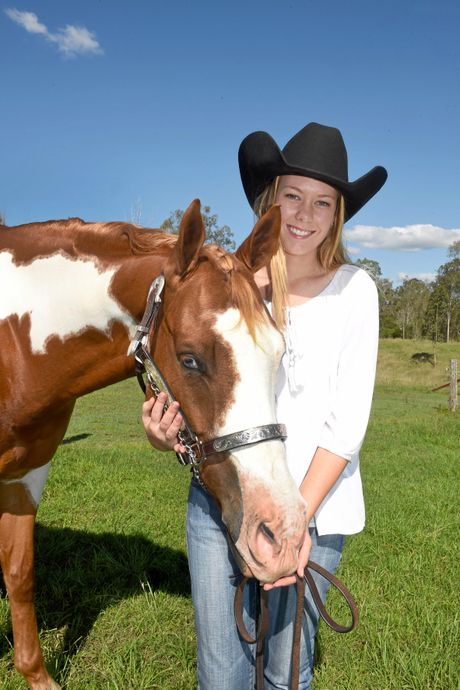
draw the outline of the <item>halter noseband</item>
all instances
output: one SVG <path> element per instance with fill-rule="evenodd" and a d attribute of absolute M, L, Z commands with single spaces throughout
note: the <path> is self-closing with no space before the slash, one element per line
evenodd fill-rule
<path fill-rule="evenodd" d="M 206 488 L 201 478 L 199 469 L 210 455 L 226 452 L 265 441 L 277 439 L 282 440 L 286 438 L 286 427 L 282 424 L 268 424 L 247 429 L 222 436 L 209 441 L 201 441 L 191 427 L 184 412 L 180 410 L 184 423 L 178 433 L 179 442 L 186 448 L 185 453 L 175 453 L 181 465 L 190 465 L 192 473 L 202 486 Z M 151 356 L 146 347 L 151 334 L 155 327 L 156 321 L 161 305 L 161 296 L 165 282 L 164 274 L 160 274 L 151 284 L 143 317 L 137 329 L 128 351 L 135 359 L 135 372 L 140 386 L 145 394 L 146 388 L 143 376 L 144 372 L 153 393 L 157 398 L 160 392 L 166 392 L 167 400 L 164 407 L 164 412 L 175 399 L 172 392 L 158 367 Z"/>

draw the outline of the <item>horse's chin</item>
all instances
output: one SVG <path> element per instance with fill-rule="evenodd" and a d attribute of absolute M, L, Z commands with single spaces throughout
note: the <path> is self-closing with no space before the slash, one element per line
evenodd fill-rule
<path fill-rule="evenodd" d="M 249 578 L 255 578 L 254 574 L 249 566 L 243 558 L 230 537 L 229 536 L 228 540 L 230 547 L 237 565 L 239 569 L 242 576 Z"/>

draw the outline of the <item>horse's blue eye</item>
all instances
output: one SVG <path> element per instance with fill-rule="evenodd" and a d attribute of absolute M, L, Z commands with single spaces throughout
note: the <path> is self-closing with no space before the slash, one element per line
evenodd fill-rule
<path fill-rule="evenodd" d="M 197 358 L 189 354 L 181 355 L 180 359 L 182 366 L 187 369 L 199 372 L 202 372 L 204 368 L 201 362 Z"/>

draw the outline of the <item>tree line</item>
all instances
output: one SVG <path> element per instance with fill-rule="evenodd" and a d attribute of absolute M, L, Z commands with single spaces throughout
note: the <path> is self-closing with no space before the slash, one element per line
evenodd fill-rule
<path fill-rule="evenodd" d="M 460 340 L 460 240 L 450 245 L 448 252 L 449 260 L 438 268 L 435 279 L 430 284 L 416 278 L 406 278 L 399 287 L 394 287 L 391 280 L 383 277 L 378 262 L 366 258 L 358 260 L 354 263 L 366 270 L 373 278 L 379 290 L 380 302 L 380 337 L 411 339 L 427 338 L 437 342 L 449 342 L 453 340 Z"/>

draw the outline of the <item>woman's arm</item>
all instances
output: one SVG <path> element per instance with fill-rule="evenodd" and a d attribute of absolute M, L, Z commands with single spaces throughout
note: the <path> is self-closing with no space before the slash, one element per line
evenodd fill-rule
<path fill-rule="evenodd" d="M 337 481 L 348 464 L 347 460 L 323 448 L 317 448 L 307 472 L 300 486 L 300 492 L 307 503 L 307 516 L 306 525 L 308 526 L 317 509 Z M 297 573 L 301 578 L 308 563 L 311 547 L 311 539 L 307 528 L 304 541 L 299 553 Z M 281 579 L 270 585 L 264 585 L 265 590 L 296 583 L 295 574 Z"/>
<path fill-rule="evenodd" d="M 300 491 L 307 504 L 307 518 L 309 523 L 324 499 L 340 477 L 348 462 L 347 460 L 325 449 L 319 447 L 316 451 L 308 470 L 301 484 Z"/>

